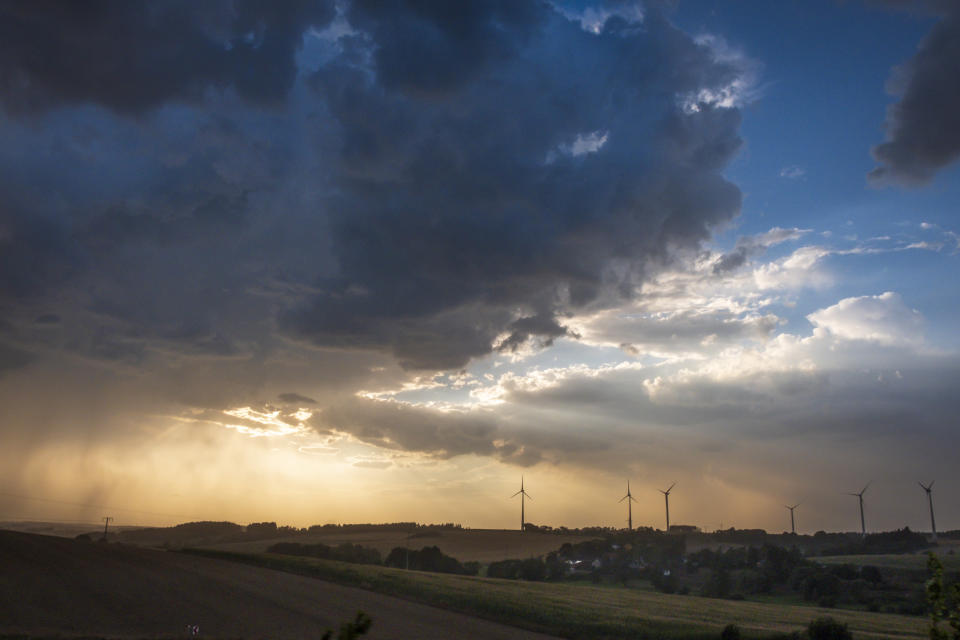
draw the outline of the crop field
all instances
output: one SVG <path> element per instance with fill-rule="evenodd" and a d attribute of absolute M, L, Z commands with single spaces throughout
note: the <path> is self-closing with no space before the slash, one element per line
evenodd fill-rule
<path fill-rule="evenodd" d="M 365 638 L 387 640 L 466 640 L 477 638 L 496 640 L 550 640 L 544 635 L 366 590 L 234 562 L 118 544 L 84 543 L 64 538 L 0 531 L 0 638 L 186 638 L 186 625 L 198 625 L 203 638 L 269 638 L 273 640 L 300 640 L 304 638 L 320 638 L 325 629 L 336 628 L 362 609 L 373 618 L 373 627 Z"/>
<path fill-rule="evenodd" d="M 893 569 L 926 570 L 928 557 L 926 553 L 919 553 L 915 554 L 850 555 L 834 556 L 810 557 L 812 561 L 833 565 L 848 564 L 860 566 L 872 565 L 881 568 Z M 947 571 L 960 571 L 960 554 L 955 553 L 951 554 L 940 550 L 934 550 L 938 557 Z"/>
<path fill-rule="evenodd" d="M 395 546 L 419 549 L 425 546 L 436 546 L 444 553 L 462 562 L 476 561 L 484 564 L 505 559 L 520 559 L 543 555 L 558 548 L 567 542 L 575 543 L 590 539 L 589 537 L 504 530 L 460 529 L 422 531 L 411 536 L 401 531 L 383 531 L 343 533 L 337 532 L 310 534 L 258 541 L 216 544 L 209 547 L 220 550 L 247 553 L 261 553 L 276 542 L 295 542 L 303 544 L 313 544 L 320 543 L 332 546 L 344 543 L 349 543 L 377 549 L 385 557 Z"/>
<path fill-rule="evenodd" d="M 354 565 L 317 559 L 264 554 L 249 555 L 210 551 L 197 551 L 203 554 L 255 564 L 394 595 L 539 631 L 570 638 L 715 638 L 728 623 L 738 624 L 747 637 L 769 637 L 801 630 L 814 618 L 828 615 L 849 625 L 856 638 L 926 638 L 926 619 L 890 614 L 703 598 L 618 588 L 606 588 L 558 583 L 525 582 L 408 571 L 368 565 Z"/>

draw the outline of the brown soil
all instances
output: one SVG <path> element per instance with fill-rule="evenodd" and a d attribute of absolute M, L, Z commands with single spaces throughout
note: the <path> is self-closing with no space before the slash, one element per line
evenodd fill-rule
<path fill-rule="evenodd" d="M 86 543 L 60 538 L 0 530 L 0 634 L 123 637 L 185 637 L 187 625 L 199 625 L 201 637 L 300 639 L 320 637 L 326 628 L 335 628 L 362 609 L 373 618 L 370 639 L 448 639 L 467 638 L 547 640 L 547 636 L 375 593 L 275 571 L 200 557 L 116 544 Z"/>

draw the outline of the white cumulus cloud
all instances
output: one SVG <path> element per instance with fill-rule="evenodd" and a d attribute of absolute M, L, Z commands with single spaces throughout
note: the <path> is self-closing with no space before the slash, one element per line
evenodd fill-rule
<path fill-rule="evenodd" d="M 919 311 L 912 309 L 905 304 L 900 294 L 889 291 L 879 295 L 854 297 L 841 300 L 834 305 L 809 314 L 807 318 L 814 326 L 823 328 L 838 337 L 850 340 L 863 340 L 888 345 L 915 345 L 923 342 L 923 316 Z"/>

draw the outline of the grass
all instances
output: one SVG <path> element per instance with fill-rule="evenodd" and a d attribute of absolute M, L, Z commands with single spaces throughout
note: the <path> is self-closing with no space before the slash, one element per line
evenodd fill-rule
<path fill-rule="evenodd" d="M 848 564 L 860 566 L 871 565 L 879 568 L 917 570 L 926 570 L 928 556 L 925 552 L 916 554 L 893 554 L 826 556 L 808 558 L 812 561 L 830 565 L 837 565 Z M 935 550 L 946 571 L 960 571 L 960 554 L 948 554 Z"/>
<path fill-rule="evenodd" d="M 857 638 L 919 639 L 927 637 L 925 619 L 897 615 L 673 595 L 629 589 L 600 588 L 560 583 L 539 583 L 428 573 L 271 554 L 247 554 L 210 550 L 186 550 L 191 553 L 301 574 L 445 608 L 532 630 L 574 639 L 587 638 L 653 638 L 674 639 L 717 638 L 721 629 L 729 623 L 737 623 L 746 638 L 771 638 L 803 630 L 812 619 L 828 615 L 848 625 Z"/>
<path fill-rule="evenodd" d="M 267 540 L 250 541 L 209 545 L 187 545 L 241 553 L 264 553 L 269 546 L 278 542 L 295 542 L 303 544 L 321 543 L 332 546 L 344 543 L 350 543 L 377 549 L 385 557 L 394 547 L 406 547 L 419 549 L 425 546 L 438 546 L 442 552 L 462 562 L 475 561 L 485 564 L 510 558 L 524 558 L 540 556 L 557 549 L 567 542 L 576 543 L 592 538 L 588 536 L 580 536 L 527 532 L 523 533 L 513 530 L 445 530 L 420 531 L 421 535 L 409 537 L 407 532 L 394 530 L 359 532 L 342 531 L 320 532 Z"/>

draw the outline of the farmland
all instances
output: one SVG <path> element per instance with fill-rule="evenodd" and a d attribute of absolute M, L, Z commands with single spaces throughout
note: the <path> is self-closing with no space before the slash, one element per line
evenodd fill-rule
<path fill-rule="evenodd" d="M 574 543 L 589 539 L 583 536 L 525 532 L 510 530 L 458 529 L 430 529 L 411 535 L 403 531 L 391 530 L 360 532 L 347 532 L 337 531 L 305 534 L 284 538 L 244 542 L 235 542 L 211 545 L 213 549 L 245 553 L 261 553 L 276 542 L 295 542 L 303 544 L 325 544 L 331 546 L 348 543 L 377 549 L 384 557 L 395 547 L 419 548 L 425 546 L 437 546 L 442 552 L 463 562 L 472 561 L 486 563 L 511 558 L 523 558 L 540 556 L 555 550 L 565 543 Z"/>
<path fill-rule="evenodd" d="M 496 623 L 364 590 L 263 568 L 190 555 L 112 544 L 84 543 L 68 539 L 0 531 L 0 637 L 103 637 L 114 638 L 185 637 L 185 625 L 198 625 L 203 638 L 269 638 L 285 640 L 320 637 L 324 629 L 336 627 L 362 609 L 374 619 L 369 639 L 449 639 L 489 638 L 497 640 L 549 640 L 544 636 Z"/>
<path fill-rule="evenodd" d="M 569 584 L 551 584 L 434 574 L 364 565 L 353 565 L 310 558 L 295 558 L 269 554 L 238 554 L 206 551 L 202 553 L 315 577 L 410 599 L 570 638 L 624 638 L 647 637 L 676 638 L 715 637 L 725 624 L 736 623 L 746 634 L 756 637 L 800 631 L 812 618 L 828 615 L 848 624 L 857 638 L 926 638 L 924 618 L 886 614 L 662 594 L 648 591 Z"/>
<path fill-rule="evenodd" d="M 890 554 L 825 556 L 809 558 L 813 561 L 828 565 L 840 565 L 847 564 L 859 566 L 875 566 L 882 569 L 907 570 L 926 571 L 928 557 L 926 553 L 917 554 Z M 935 550 L 943 565 L 945 571 L 960 571 L 960 555 L 943 553 L 939 550 Z"/>
<path fill-rule="evenodd" d="M 704 548 L 673 564 L 667 549 L 681 550 L 681 539 L 640 531 L 627 541 L 569 534 L 462 529 L 454 527 L 418 527 L 412 533 L 396 528 L 353 525 L 261 539 L 215 541 L 208 530 L 238 530 L 237 524 L 203 523 L 139 532 L 140 545 L 163 544 L 178 554 L 125 543 L 106 544 L 0 531 L 0 634 L 28 631 L 32 634 L 168 636 L 183 631 L 179 624 L 199 623 L 212 636 L 293 638 L 314 635 L 363 609 L 377 621 L 373 637 L 431 637 L 429 629 L 473 629 L 460 637 L 537 637 L 537 633 L 569 638 L 716 638 L 724 625 L 737 624 L 746 638 L 776 638 L 802 630 L 813 619 L 827 614 L 849 625 L 856 638 L 926 638 L 926 618 L 896 607 L 900 599 L 913 597 L 917 580 L 925 579 L 925 553 L 820 557 L 805 565 L 782 565 L 783 572 L 819 583 L 829 578 L 843 593 L 859 585 L 863 590 L 868 573 L 845 565 L 882 567 L 883 579 L 866 592 L 875 606 L 868 607 L 856 599 L 841 598 L 842 609 L 824 605 L 819 595 L 812 599 L 775 581 L 770 589 L 737 591 L 759 576 L 761 561 L 777 562 L 793 556 L 737 547 L 706 559 Z M 455 558 L 489 565 L 505 558 L 535 558 L 568 543 L 565 557 L 603 557 L 603 570 L 545 582 L 431 573 L 264 552 L 271 545 L 285 541 L 303 545 L 358 545 L 385 553 L 397 546 L 438 547 Z M 640 554 L 652 562 L 665 562 L 683 582 L 673 592 L 656 585 L 663 566 L 620 575 L 616 562 Z M 730 564 L 728 598 L 709 591 L 725 561 L 746 561 L 746 565 Z M 946 547 L 939 549 L 948 571 L 955 570 L 957 556 Z M 275 634 L 272 624 L 287 631 Z M 390 635 L 404 629 L 405 636 Z"/>

